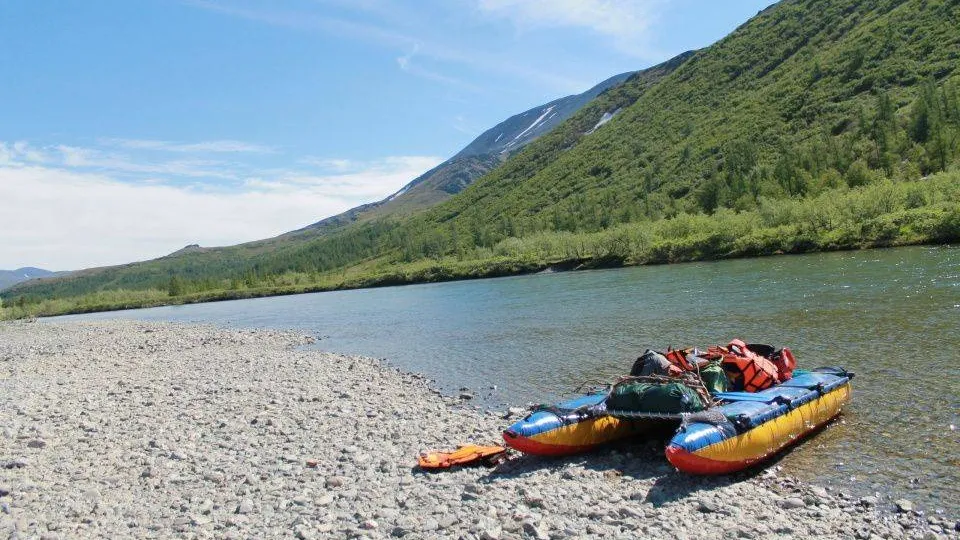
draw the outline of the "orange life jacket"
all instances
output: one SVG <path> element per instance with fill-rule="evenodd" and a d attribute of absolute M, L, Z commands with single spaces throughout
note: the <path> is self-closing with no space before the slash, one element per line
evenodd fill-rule
<path fill-rule="evenodd" d="M 776 367 L 778 371 L 778 381 L 783 382 L 792 378 L 792 373 L 796 366 L 796 360 L 789 348 L 785 347 L 777 352 L 772 359 L 773 363 Z"/>
<path fill-rule="evenodd" d="M 779 374 L 777 367 L 769 360 L 749 350 L 743 340 L 735 339 L 730 342 L 726 348 L 718 347 L 722 355 L 722 365 L 727 372 L 733 375 L 737 380 L 742 381 L 743 390 L 747 392 L 755 392 L 766 389 L 778 382 Z"/>
<path fill-rule="evenodd" d="M 443 469 L 458 465 L 468 465 L 478 463 L 494 463 L 506 453 L 506 448 L 494 445 L 490 446 L 465 445 L 452 452 L 437 452 L 421 453 L 418 457 L 418 465 L 425 469 Z"/>
<path fill-rule="evenodd" d="M 684 371 L 691 371 L 695 370 L 695 366 L 687 359 L 687 352 L 693 349 L 669 349 L 664 355 L 670 363 Z"/>

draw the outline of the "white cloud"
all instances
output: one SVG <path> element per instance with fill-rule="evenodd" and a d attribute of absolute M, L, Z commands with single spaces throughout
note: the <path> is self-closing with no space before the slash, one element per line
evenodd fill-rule
<path fill-rule="evenodd" d="M 228 245 L 270 237 L 293 230 L 363 203 L 386 197 L 442 160 L 435 157 L 395 157 L 378 160 L 342 174 L 313 174 L 309 171 L 278 171 L 275 176 L 264 174 L 243 179 L 240 188 L 223 189 L 176 185 L 155 177 L 152 182 L 130 182 L 110 172 L 93 172 L 86 169 L 40 165 L 6 159 L 13 147 L 0 143 L 0 195 L 3 229 L 0 235 L 0 268 L 38 266 L 55 270 L 75 269 L 143 260 L 162 256 L 194 242 L 207 246 Z M 72 158 L 86 164 L 89 158 L 81 152 Z"/>
<path fill-rule="evenodd" d="M 34 163 L 45 163 L 52 158 L 40 149 L 34 147 L 25 141 L 17 141 L 12 143 L 0 142 L 0 165 L 9 164 L 16 164 L 25 162 Z"/>
<path fill-rule="evenodd" d="M 233 140 L 221 140 L 205 141 L 194 143 L 186 143 L 157 140 L 143 139 L 104 138 L 99 141 L 103 144 L 129 149 L 184 153 L 254 153 L 265 154 L 276 153 L 276 149 L 268 146 Z"/>
<path fill-rule="evenodd" d="M 307 157 L 298 161 L 303 164 L 319 168 L 324 171 L 345 172 L 358 168 L 359 163 L 353 160 L 338 158 L 329 158 Z"/>
<path fill-rule="evenodd" d="M 649 56 L 645 44 L 649 29 L 663 0 L 477 0 L 477 6 L 481 12 L 511 20 L 520 29 L 559 27 L 582 27 L 611 38 L 622 51 L 642 57 Z"/>
<path fill-rule="evenodd" d="M 420 48 L 420 44 L 416 43 L 410 51 L 406 54 L 397 58 L 397 62 L 400 68 L 405 71 L 409 68 L 410 62 L 415 55 L 419 52 Z"/>
<path fill-rule="evenodd" d="M 94 149 L 64 145 L 58 145 L 52 148 L 60 155 L 62 165 L 70 168 L 89 169 L 117 174 L 127 174 L 140 175 L 145 174 L 174 176 L 194 178 L 213 178 L 225 180 L 236 180 L 240 177 L 223 162 L 214 160 L 190 159 L 168 160 L 153 161 L 133 158 L 129 156 Z"/>
<path fill-rule="evenodd" d="M 489 54 L 475 48 L 461 48 L 448 40 L 433 42 L 423 38 L 424 26 L 435 25 L 437 21 L 420 18 L 414 22 L 407 20 L 400 24 L 400 19 L 416 18 L 419 11 L 397 8 L 391 4 L 372 2 L 354 5 L 350 2 L 334 2 L 343 6 L 381 15 L 384 20 L 381 26 L 368 21 L 356 22 L 310 10 L 294 11 L 272 5 L 264 8 L 250 8 L 235 2 L 217 2 L 209 0 L 184 0 L 187 4 L 205 10 L 275 26 L 340 36 L 379 45 L 395 51 L 407 51 L 396 59 L 400 68 L 414 75 L 442 84 L 476 92 L 479 86 L 441 72 L 439 68 L 450 68 L 453 64 L 483 72 L 503 74 L 554 88 L 558 92 L 578 92 L 588 87 L 589 82 L 564 76 L 553 70 L 519 62 L 513 55 Z M 415 54 L 443 65 L 431 69 L 412 65 L 411 47 Z M 414 30 L 408 28 L 412 23 Z"/>

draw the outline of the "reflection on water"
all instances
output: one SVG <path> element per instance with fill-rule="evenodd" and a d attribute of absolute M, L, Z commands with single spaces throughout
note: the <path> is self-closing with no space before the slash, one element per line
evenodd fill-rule
<path fill-rule="evenodd" d="M 116 317 L 215 323 L 229 326 L 299 328 L 321 337 L 320 349 L 382 357 L 404 369 L 426 373 L 448 390 L 467 385 L 486 397 L 486 404 L 549 402 L 588 380 L 609 380 L 629 370 L 632 360 L 646 349 L 724 342 L 734 337 L 792 347 L 802 368 L 837 364 L 855 372 L 853 404 L 842 420 L 799 447 L 780 462 L 788 473 L 822 482 L 849 485 L 862 492 L 891 492 L 910 498 L 929 508 L 945 508 L 950 515 L 958 515 L 960 455 L 960 353 L 960 248 L 921 247 L 554 274 L 281 297 L 81 316 L 87 319 Z"/>

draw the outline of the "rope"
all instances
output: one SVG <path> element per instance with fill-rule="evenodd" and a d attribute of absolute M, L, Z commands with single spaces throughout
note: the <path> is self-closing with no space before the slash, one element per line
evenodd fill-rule
<path fill-rule="evenodd" d="M 633 411 L 611 410 L 606 411 L 609 416 L 617 418 L 628 419 L 648 419 L 681 421 L 683 417 L 683 413 L 665 413 L 647 412 Z"/>

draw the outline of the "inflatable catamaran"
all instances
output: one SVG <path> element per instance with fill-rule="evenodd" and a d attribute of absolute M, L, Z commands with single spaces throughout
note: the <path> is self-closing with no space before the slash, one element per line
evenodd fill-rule
<path fill-rule="evenodd" d="M 850 399 L 852 374 L 838 368 L 821 368 L 811 371 L 794 370 L 796 363 L 790 350 L 732 340 L 727 346 L 710 347 L 705 352 L 696 349 L 670 350 L 662 354 L 648 350 L 635 364 L 630 374 L 606 390 L 552 406 L 541 406 L 502 432 L 508 446 L 529 454 L 558 456 L 585 452 L 614 441 L 643 434 L 667 421 L 679 425 L 677 432 L 666 448 L 666 457 L 680 471 L 697 474 L 722 474 L 737 471 L 761 462 L 820 428 L 839 414 Z"/>

